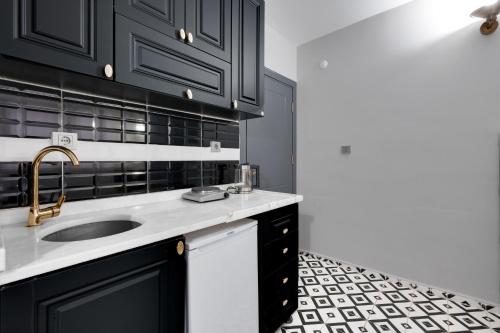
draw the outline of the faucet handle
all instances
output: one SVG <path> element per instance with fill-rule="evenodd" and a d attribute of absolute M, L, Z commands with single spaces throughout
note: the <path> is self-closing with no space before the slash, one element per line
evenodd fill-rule
<path fill-rule="evenodd" d="M 65 201 L 66 200 L 66 196 L 65 195 L 61 195 L 58 199 L 57 204 L 56 202 L 55 206 L 51 207 L 52 211 L 53 212 L 52 217 L 55 217 L 60 215 L 61 207 Z"/>

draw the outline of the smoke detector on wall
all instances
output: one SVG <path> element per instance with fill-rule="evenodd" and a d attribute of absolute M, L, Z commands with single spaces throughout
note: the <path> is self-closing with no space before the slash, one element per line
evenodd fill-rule
<path fill-rule="evenodd" d="M 480 30 L 483 35 L 489 35 L 495 32 L 498 27 L 498 22 L 497 17 L 500 13 L 500 0 L 498 0 L 496 3 L 486 6 L 479 8 L 470 14 L 472 17 L 476 17 L 486 19 L 486 21 L 481 26 Z"/>

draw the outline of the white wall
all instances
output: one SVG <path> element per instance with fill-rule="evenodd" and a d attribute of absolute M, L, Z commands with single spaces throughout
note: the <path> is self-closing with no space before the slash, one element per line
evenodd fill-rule
<path fill-rule="evenodd" d="M 297 46 L 273 28 L 266 24 L 265 27 L 265 66 L 270 69 L 286 77 L 295 81 L 297 80 Z"/>
<path fill-rule="evenodd" d="M 298 72 L 298 192 L 306 196 L 301 208 L 301 247 L 361 265 L 491 301 L 500 303 L 499 157 L 500 125 L 499 89 L 500 85 L 500 32 L 490 37 L 479 35 L 479 24 L 468 17 L 468 9 L 452 12 L 446 9 L 444 1 L 419 0 L 377 16 L 299 47 Z M 340 145 L 352 145 L 352 155 L 340 155 Z M 330 64 L 327 70 L 320 70 L 319 61 L 326 58 Z"/>

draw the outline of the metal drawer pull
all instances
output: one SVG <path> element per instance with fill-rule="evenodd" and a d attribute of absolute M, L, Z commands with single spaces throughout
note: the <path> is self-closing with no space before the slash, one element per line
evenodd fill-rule
<path fill-rule="evenodd" d="M 194 99 L 193 98 L 193 93 L 191 89 L 187 89 L 186 93 L 186 97 L 190 100 Z"/>
<path fill-rule="evenodd" d="M 284 248 L 282 252 L 284 253 L 282 254 L 287 254 L 288 252 L 288 248 Z"/>
<path fill-rule="evenodd" d="M 286 299 L 282 301 L 282 304 L 284 308 L 288 303 L 288 300 Z"/>
<path fill-rule="evenodd" d="M 289 280 L 288 277 L 284 277 L 286 278 L 283 278 L 282 282 L 283 284 L 287 284 L 288 280 Z"/>
<path fill-rule="evenodd" d="M 186 33 L 184 29 L 182 27 L 179 31 L 179 36 L 182 41 L 185 41 L 186 39 Z"/>
<path fill-rule="evenodd" d="M 188 32 L 187 37 L 187 39 L 188 43 L 192 44 L 194 40 L 194 37 L 192 33 L 190 32 Z"/>
<path fill-rule="evenodd" d="M 283 234 L 286 235 L 288 233 L 289 229 L 288 228 L 284 228 L 283 230 Z"/>

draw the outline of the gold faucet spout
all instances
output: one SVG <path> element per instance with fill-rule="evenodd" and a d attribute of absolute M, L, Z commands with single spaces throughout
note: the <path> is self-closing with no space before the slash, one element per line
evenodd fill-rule
<path fill-rule="evenodd" d="M 28 219 L 28 227 L 37 226 L 41 224 L 43 219 L 59 216 L 61 208 L 65 200 L 65 195 L 60 196 L 56 205 L 41 209 L 39 201 L 39 181 L 40 165 L 43 158 L 48 154 L 52 152 L 59 152 L 65 154 L 71 161 L 73 165 L 78 166 L 80 162 L 74 152 L 67 148 L 60 146 L 49 146 L 44 148 L 37 153 L 33 161 L 32 168 L 33 183 L 32 186 L 33 202 L 30 208 Z"/>

